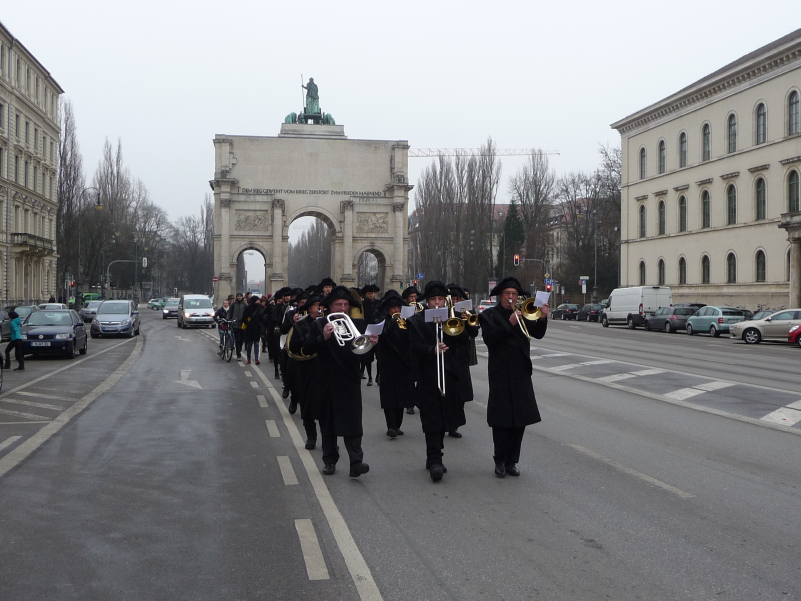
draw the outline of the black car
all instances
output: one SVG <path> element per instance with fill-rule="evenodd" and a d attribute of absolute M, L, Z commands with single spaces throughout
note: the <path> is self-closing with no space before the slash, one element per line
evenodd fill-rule
<path fill-rule="evenodd" d="M 31 313 L 23 323 L 21 330 L 22 340 L 21 345 L 24 354 L 64 354 L 70 358 L 74 358 L 76 350 L 82 355 L 87 353 L 87 334 L 84 323 L 74 310 L 64 309 L 40 310 Z"/>
<path fill-rule="evenodd" d="M 600 304 L 586 304 L 578 311 L 576 319 L 579 320 L 583 320 L 588 322 L 593 321 L 598 322 L 603 311 L 604 307 Z"/>
<path fill-rule="evenodd" d="M 579 305 L 573 304 L 563 303 L 551 312 L 552 319 L 561 319 L 563 320 L 576 319 L 579 311 Z"/>
<path fill-rule="evenodd" d="M 686 330 L 686 321 L 697 312 L 697 308 L 686 306 L 674 307 L 663 307 L 658 309 L 655 314 L 646 318 L 644 325 L 645 330 L 662 330 L 668 333 L 674 333 L 679 330 Z"/>

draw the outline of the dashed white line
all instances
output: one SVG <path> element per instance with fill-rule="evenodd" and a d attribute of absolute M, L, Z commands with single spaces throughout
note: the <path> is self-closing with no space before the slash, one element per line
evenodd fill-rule
<path fill-rule="evenodd" d="M 263 408 L 267 408 L 268 406 L 265 395 L 257 395 L 257 400 L 259 404 L 259 406 Z"/>
<path fill-rule="evenodd" d="M 696 388 L 690 387 L 688 388 L 684 388 L 669 392 L 664 394 L 665 397 L 677 400 L 684 400 L 704 393 L 705 391 Z"/>
<path fill-rule="evenodd" d="M 297 485 L 298 481 L 290 460 L 289 456 L 278 456 L 277 458 L 282 477 L 285 485 Z"/>
<path fill-rule="evenodd" d="M 619 374 L 614 374 L 596 379 L 597 381 L 602 382 L 613 382 L 633 378 L 637 377 L 637 375 L 630 373 L 623 373 Z"/>
<path fill-rule="evenodd" d="M 759 419 L 769 422 L 787 426 L 792 426 L 801 421 L 801 410 L 797 410 L 789 407 L 782 407 L 764 416 Z"/>
<path fill-rule="evenodd" d="M 800 400 L 787 405 L 787 407 L 788 407 L 801 410 L 801 400 Z"/>
<path fill-rule="evenodd" d="M 250 381 L 252 388 L 259 388 L 258 382 L 254 380 L 252 381 Z"/>
<path fill-rule="evenodd" d="M 665 373 L 666 370 L 657 368 L 650 368 L 652 369 L 638 370 L 640 371 L 629 372 L 636 376 L 642 376 L 655 375 Z"/>
<path fill-rule="evenodd" d="M 0 444 L 0 451 L 4 450 L 6 448 L 11 445 L 18 440 L 22 438 L 22 436 L 13 436 L 8 438 Z"/>
<path fill-rule="evenodd" d="M 245 371 L 244 373 L 246 377 L 253 377 L 252 372 L 248 371 Z"/>
<path fill-rule="evenodd" d="M 572 369 L 578 366 L 578 364 L 567 364 L 565 365 L 558 366 L 551 368 L 549 368 L 548 371 L 557 372 L 566 371 L 570 369 Z"/>
<path fill-rule="evenodd" d="M 17 395 L 28 396 L 47 399 L 56 400 L 72 401 L 78 399 L 73 399 L 66 397 L 62 396 L 50 395 L 40 393 L 23 391 L 19 391 L 15 393 Z"/>
<path fill-rule="evenodd" d="M 329 579 L 328 571 L 322 553 L 318 539 L 311 520 L 307 519 L 295 519 L 295 525 L 306 567 L 309 580 L 325 580 Z"/>
<path fill-rule="evenodd" d="M 543 358 L 558 357 L 571 356 L 571 354 L 569 353 L 554 353 L 550 354 L 538 355 L 538 357 Z M 532 350 L 534 350 L 533 347 Z"/>
<path fill-rule="evenodd" d="M 730 382 L 717 380 L 701 384 L 695 385 L 693 387 L 707 392 L 719 390 L 735 385 L 735 382 Z"/>
<path fill-rule="evenodd" d="M 265 420 L 266 426 L 270 437 L 275 438 L 280 436 L 280 432 L 274 420 Z"/>
<path fill-rule="evenodd" d="M 13 416 L 32 420 L 45 421 L 50 421 L 49 418 L 34 414 L 4 409 L 0 409 L 0 413 Z"/>
<path fill-rule="evenodd" d="M 20 400 L 7 398 L 3 398 L 5 399 L 0 399 L 0 402 L 45 409 L 60 411 L 64 410 L 64 407 L 43 403 L 39 403 L 31 401 Z"/>

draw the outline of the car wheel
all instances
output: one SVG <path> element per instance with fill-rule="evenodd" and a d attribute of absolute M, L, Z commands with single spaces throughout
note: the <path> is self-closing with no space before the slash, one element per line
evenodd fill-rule
<path fill-rule="evenodd" d="M 76 342 L 73 342 L 73 343 L 70 349 L 67 353 L 67 358 L 72 359 L 74 359 L 75 355 L 76 346 Z"/>
<path fill-rule="evenodd" d="M 135 335 L 138 336 L 140 335 L 140 328 L 138 327 L 135 331 Z"/>
<path fill-rule="evenodd" d="M 691 336 L 695 333 L 691 324 L 688 323 L 686 326 L 686 330 L 687 334 Z"/>
<path fill-rule="evenodd" d="M 602 326 L 606 328 L 609 327 L 609 323 L 607 318 L 605 315 L 602 320 Z"/>
<path fill-rule="evenodd" d="M 712 337 L 717 337 L 719 336 L 719 332 L 717 330 L 714 325 L 711 325 L 709 331 L 709 335 Z"/>
<path fill-rule="evenodd" d="M 748 328 L 742 335 L 743 340 L 748 344 L 757 344 L 761 342 L 761 335 L 759 331 L 755 328 Z M 798 344 L 801 345 L 801 342 Z"/>
<path fill-rule="evenodd" d="M 563 321 L 567 320 L 566 316 L 567 315 L 563 313 L 561 316 L 561 318 Z"/>
<path fill-rule="evenodd" d="M 627 321 L 627 325 L 628 329 L 634 330 L 636 327 L 636 325 L 632 317 L 629 317 Z"/>
<path fill-rule="evenodd" d="M 798 346 L 801 347 L 801 335 L 797 337 L 796 341 Z M 2 386 L 2 382 L 0 380 L 0 387 Z"/>
<path fill-rule="evenodd" d="M 673 330 L 668 322 L 666 322 L 665 327 L 665 332 L 669 334 L 674 332 L 674 330 Z"/>
<path fill-rule="evenodd" d="M 649 331 L 651 330 L 650 323 L 646 320 L 644 324 L 644 330 Z"/>
<path fill-rule="evenodd" d="M 129 338 L 133 338 L 135 335 L 135 330 L 133 329 L 131 329 L 127 336 Z"/>
<path fill-rule="evenodd" d="M 88 346 L 88 336 L 85 340 L 85 341 L 83 348 L 78 352 L 82 355 L 86 355 L 87 354 Z"/>
<path fill-rule="evenodd" d="M 179 328 L 181 328 L 181 324 L 178 318 L 176 318 L 176 326 Z"/>

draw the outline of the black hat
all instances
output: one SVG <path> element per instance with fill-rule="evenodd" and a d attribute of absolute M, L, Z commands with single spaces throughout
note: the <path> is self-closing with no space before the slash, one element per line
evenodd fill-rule
<path fill-rule="evenodd" d="M 327 277 L 323 279 L 319 285 L 321 289 L 326 286 L 331 286 L 332 288 L 337 285 L 336 284 L 332 278 L 328 277 Z"/>
<path fill-rule="evenodd" d="M 249 305 L 253 305 L 257 303 L 259 301 L 259 297 L 255 295 L 252 295 L 247 301 Z"/>
<path fill-rule="evenodd" d="M 299 304 L 298 308 L 298 312 L 306 312 L 316 303 L 321 303 L 323 299 L 322 295 L 315 294 L 308 297 L 302 305 Z"/>
<path fill-rule="evenodd" d="M 401 306 L 408 306 L 408 304 L 393 288 L 385 294 L 383 299 L 378 308 L 379 311 L 385 311 L 391 307 Z"/>
<path fill-rule="evenodd" d="M 372 284 L 368 284 L 363 287 L 361 293 L 365 294 L 369 292 L 374 292 L 376 293 L 380 291 L 380 288 L 376 285 Z"/>
<path fill-rule="evenodd" d="M 287 287 L 282 287 L 282 288 L 277 291 L 276 290 L 275 296 L 281 298 L 282 298 L 291 294 L 291 289 Z"/>
<path fill-rule="evenodd" d="M 332 302 L 339 299 L 345 299 L 349 301 L 351 307 L 361 307 L 361 303 L 353 298 L 348 289 L 345 286 L 339 285 L 334 287 L 330 293 L 323 299 L 322 304 L 327 307 Z"/>
<path fill-rule="evenodd" d="M 449 293 L 452 297 L 456 296 L 463 299 L 467 298 L 465 291 L 459 286 L 455 284 L 448 285 Z"/>
<path fill-rule="evenodd" d="M 301 290 L 296 296 L 294 300 L 298 307 L 309 298 L 309 294 Z"/>
<path fill-rule="evenodd" d="M 318 287 L 313 284 L 306 287 L 305 292 L 308 294 L 316 294 L 318 290 Z"/>
<path fill-rule="evenodd" d="M 507 277 L 494 287 L 490 292 L 490 296 L 496 296 L 500 295 L 503 290 L 509 288 L 514 288 L 519 294 L 524 295 L 528 293 L 522 288 L 520 282 L 516 278 L 512 277 Z"/>
<path fill-rule="evenodd" d="M 444 297 L 448 295 L 448 290 L 446 286 L 442 282 L 438 281 L 430 281 L 426 286 L 423 296 L 427 299 L 434 296 L 442 296 Z"/>
<path fill-rule="evenodd" d="M 13 310 L 9 312 L 8 315 L 10 319 L 15 319 L 19 317 L 19 314 L 18 314 Z"/>
<path fill-rule="evenodd" d="M 304 289 L 298 287 L 291 289 L 291 290 L 289 294 L 296 297 L 304 293 Z"/>
<path fill-rule="evenodd" d="M 415 294 L 420 295 L 420 292 L 413 284 L 402 291 L 401 296 L 403 299 L 407 299 L 407 297 L 411 294 Z"/>

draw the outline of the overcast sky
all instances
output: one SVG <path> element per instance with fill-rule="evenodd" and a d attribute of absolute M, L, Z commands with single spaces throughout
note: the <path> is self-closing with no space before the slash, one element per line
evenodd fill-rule
<path fill-rule="evenodd" d="M 215 170 L 212 140 L 215 134 L 276 136 L 286 114 L 301 109 L 301 75 L 318 83 L 322 111 L 331 113 L 350 139 L 407 139 L 412 147 L 478 147 L 491 136 L 499 148 L 539 148 L 561 152 L 550 161 L 557 174 L 596 168 L 599 144 L 619 144 L 619 137 L 609 124 L 663 98 L 737 58 L 797 28 L 798 1 L 748 2 L 741 0 L 650 3 L 639 1 L 510 2 L 406 0 L 402 2 L 303 2 L 172 0 L 30 0 L 3 4 L 0 20 L 52 74 L 74 106 L 88 181 L 95 171 L 106 139 L 122 141 L 125 163 L 173 218 L 198 211 Z M 504 158 L 500 202 L 506 201 L 506 179 L 520 167 L 522 159 Z M 410 159 L 412 184 L 432 159 Z"/>

